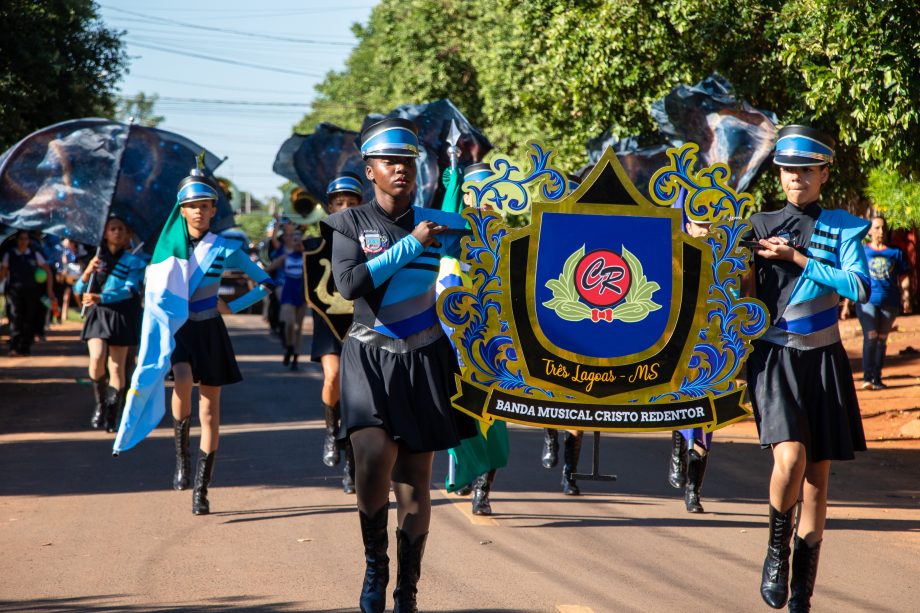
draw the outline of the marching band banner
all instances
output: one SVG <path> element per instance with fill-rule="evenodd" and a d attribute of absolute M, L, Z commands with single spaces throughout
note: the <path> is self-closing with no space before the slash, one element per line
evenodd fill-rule
<path fill-rule="evenodd" d="M 332 276 L 332 252 L 331 245 L 321 238 L 316 247 L 305 252 L 303 260 L 304 270 L 304 292 L 306 301 L 313 310 L 328 324 L 330 329 L 340 342 L 344 341 L 353 320 L 354 309 L 352 301 L 346 299 L 336 290 Z"/>
<path fill-rule="evenodd" d="M 765 307 L 759 301 L 740 297 L 740 279 L 749 266 L 749 253 L 740 243 L 751 197 L 732 191 L 724 164 L 696 170 L 698 148 L 692 144 L 668 151 L 669 164 L 655 173 L 649 187 L 651 202 L 637 190 L 609 148 L 580 186 L 570 186 L 561 172 L 551 166 L 552 153 L 531 142 L 527 170 L 501 157 L 492 160 L 493 176 L 470 187 L 477 206 L 465 210 L 473 235 L 464 239 L 463 259 L 470 267 L 471 286 L 450 288 L 440 296 L 438 308 L 465 365 L 453 400 L 454 407 L 487 423 L 497 419 L 538 427 L 635 432 L 701 427 L 711 432 L 748 415 L 741 403 L 743 388 L 735 381 L 754 340 L 768 325 Z M 707 237 L 693 238 L 684 231 L 687 220 L 712 225 Z M 508 216 L 529 213 L 530 224 L 512 228 Z"/>

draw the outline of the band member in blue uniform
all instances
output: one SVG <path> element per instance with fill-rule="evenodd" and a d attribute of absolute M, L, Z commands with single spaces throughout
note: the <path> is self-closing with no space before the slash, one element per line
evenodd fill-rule
<path fill-rule="evenodd" d="M 90 356 L 89 373 L 95 396 L 95 406 L 90 422 L 91 428 L 98 429 L 104 426 L 107 432 L 115 432 L 119 414 L 124 407 L 130 375 L 127 371 L 129 351 L 139 345 L 142 313 L 141 296 L 146 260 L 128 250 L 131 239 L 131 232 L 123 220 L 111 216 L 106 222 L 103 239 L 104 244 L 89 262 L 74 286 L 74 292 L 80 296 L 83 307 L 87 310 L 81 339 L 87 343 Z"/>
<path fill-rule="evenodd" d="M 209 514 L 208 490 L 218 447 L 221 387 L 242 381 L 229 336 L 221 315 L 240 311 L 263 298 L 272 287 L 271 279 L 266 272 L 251 260 L 240 242 L 220 237 L 209 232 L 210 223 L 217 211 L 218 185 L 211 179 L 194 172 L 179 185 L 178 204 L 187 229 L 189 254 L 194 253 L 203 241 L 207 248 L 219 251 L 197 287 L 189 287 L 188 319 L 175 334 L 175 347 L 170 359 L 175 380 L 171 406 L 174 422 L 176 465 L 173 485 L 176 490 L 188 489 L 190 468 L 189 437 L 192 389 L 195 382 L 199 384 L 199 416 L 201 423 L 201 438 L 192 499 L 192 510 L 195 515 Z M 258 285 L 228 305 L 217 296 L 222 272 L 226 267 L 239 268 Z"/>
<path fill-rule="evenodd" d="M 345 464 L 343 472 L 343 490 L 347 493 L 355 493 L 354 476 L 354 454 L 350 442 L 346 438 L 340 446 L 338 441 L 340 426 L 340 358 L 342 351 L 342 344 L 322 314 L 313 309 L 312 314 L 313 329 L 311 351 L 311 361 L 320 363 L 323 370 L 324 380 L 321 396 L 324 408 L 325 432 L 322 455 L 323 463 L 330 467 L 336 466 L 340 460 L 340 448 L 344 446 Z M 329 183 L 326 192 L 327 201 L 324 207 L 327 213 L 334 214 L 360 205 L 363 194 L 363 185 L 359 176 L 349 172 L 342 172 Z M 332 243 L 320 236 L 305 241 L 305 250 L 313 256 L 332 261 Z"/>
<path fill-rule="evenodd" d="M 772 449 L 774 464 L 770 485 L 769 540 L 762 573 L 761 596 L 770 607 L 781 608 L 789 601 L 790 611 L 808 611 L 816 577 L 818 558 L 825 526 L 830 465 L 832 460 L 850 460 L 866 446 L 850 365 L 838 329 L 838 305 L 841 296 L 862 304 L 867 300 L 870 287 L 866 257 L 861 241 L 870 225 L 842 210 L 822 209 L 818 203 L 822 186 L 827 182 L 835 144 L 832 138 L 809 127 L 794 125 L 780 129 L 773 162 L 779 166 L 780 181 L 788 201 L 783 210 L 754 214 L 749 238 L 758 239 L 760 247 L 754 249 L 754 295 L 768 307 L 771 326 L 756 342 L 747 364 L 752 403 L 762 446 Z M 793 514 L 801 491 L 802 501 L 792 555 L 791 586 L 789 579 L 790 540 L 794 531 Z"/>
<path fill-rule="evenodd" d="M 361 611 L 383 612 L 389 573 L 386 530 L 391 482 L 397 501 L 397 572 L 394 612 L 416 612 L 416 592 L 431 514 L 430 486 L 433 452 L 457 446 L 461 437 L 475 435 L 472 422 L 459 419 L 459 413 L 451 408 L 450 398 L 455 388 L 456 356 L 442 328 L 435 310 L 435 288 L 441 255 L 457 256 L 465 219 L 455 214 L 412 206 L 417 174 L 418 139 L 414 125 L 405 119 L 388 119 L 369 126 L 361 135 L 366 177 L 374 186 L 375 198 L 367 204 L 338 213 L 321 222 L 325 238 L 332 238 L 334 283 L 344 298 L 354 300 L 354 321 L 343 346 L 341 360 L 341 431 L 354 445 L 357 499 L 367 567 L 360 599 Z"/>
<path fill-rule="evenodd" d="M 304 295 L 304 272 L 303 263 L 304 249 L 303 236 L 300 230 L 295 229 L 284 235 L 284 253 L 278 257 L 266 268 L 266 272 L 271 273 L 277 270 L 281 270 L 282 285 L 279 300 L 279 317 L 282 324 L 281 338 L 284 349 L 283 365 L 297 371 L 302 333 L 302 325 L 307 306 Z"/>
<path fill-rule="evenodd" d="M 702 485 L 708 463 L 713 435 L 702 428 L 690 428 L 672 431 L 672 448 L 669 466 L 668 479 L 671 486 L 677 489 L 684 489 L 685 509 L 691 513 L 700 513 L 704 512 L 700 499 Z M 689 237 L 700 238 L 708 235 L 711 223 L 691 220 L 685 216 L 684 228 Z"/>
<path fill-rule="evenodd" d="M 497 420 L 488 428 L 488 438 L 480 431 L 477 436 L 463 440 L 461 446 L 450 450 L 451 460 L 455 469 L 448 476 L 448 482 L 454 476 L 458 484 L 472 478 L 470 482 L 455 491 L 460 495 L 471 495 L 471 512 L 475 515 L 492 515 L 490 494 L 498 469 L 507 465 L 509 444 L 506 423 Z M 453 174 L 460 169 L 447 169 L 442 179 L 447 190 L 441 207 L 443 211 L 458 212 L 464 207 L 477 206 L 472 191 L 467 191 L 471 184 L 486 180 L 493 175 L 490 163 L 478 162 L 466 166 L 462 172 L 462 182 L 454 188 Z M 450 258 L 443 258 L 436 291 L 438 295 L 449 287 L 471 285 L 468 276 L 469 264 Z M 475 467 L 482 472 L 476 476 L 467 467 Z M 454 330 L 442 323 L 446 333 L 450 335 Z"/>

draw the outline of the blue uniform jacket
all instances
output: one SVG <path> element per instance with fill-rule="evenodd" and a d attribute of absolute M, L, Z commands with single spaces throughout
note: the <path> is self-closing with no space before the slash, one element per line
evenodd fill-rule
<path fill-rule="evenodd" d="M 140 296 L 142 288 L 147 262 L 145 258 L 125 251 L 120 257 L 116 265 L 108 274 L 100 294 L 102 304 L 111 304 L 121 302 L 136 296 Z M 78 294 L 86 293 L 88 284 L 83 282 L 82 275 L 74 285 L 73 291 Z"/>
<path fill-rule="evenodd" d="M 269 275 L 246 254 L 240 241 L 223 237 L 218 235 L 211 249 L 214 251 L 209 267 L 195 287 L 189 287 L 189 319 L 200 320 L 217 316 L 218 293 L 221 277 L 226 268 L 238 268 L 258 285 L 242 296 L 228 303 L 230 310 L 235 313 L 239 312 L 265 297 L 274 285 Z"/>

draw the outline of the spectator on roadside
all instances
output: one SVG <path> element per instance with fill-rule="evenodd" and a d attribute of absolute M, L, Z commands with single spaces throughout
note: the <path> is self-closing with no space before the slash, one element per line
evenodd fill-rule
<path fill-rule="evenodd" d="M 908 264 L 903 252 L 896 247 L 887 244 L 887 224 L 883 217 L 877 216 L 872 219 L 869 231 L 869 241 L 864 247 L 869 269 L 871 288 L 868 303 L 856 305 L 856 311 L 863 333 L 863 378 L 862 389 L 879 390 L 887 387 L 882 380 L 882 368 L 884 363 L 888 336 L 901 307 L 906 312 L 910 311 Z"/>

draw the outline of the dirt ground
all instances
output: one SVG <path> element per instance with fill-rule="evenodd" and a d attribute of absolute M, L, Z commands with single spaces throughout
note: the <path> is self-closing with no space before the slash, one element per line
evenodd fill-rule
<path fill-rule="evenodd" d="M 854 318 L 840 322 L 841 333 L 853 370 L 866 438 L 870 447 L 884 449 L 899 448 L 920 449 L 920 315 L 899 316 L 889 337 L 887 355 L 882 377 L 888 389 L 874 391 L 860 390 L 861 378 L 862 334 L 858 321 Z M 757 435 L 753 417 L 720 431 L 720 436 L 748 439 Z"/>

